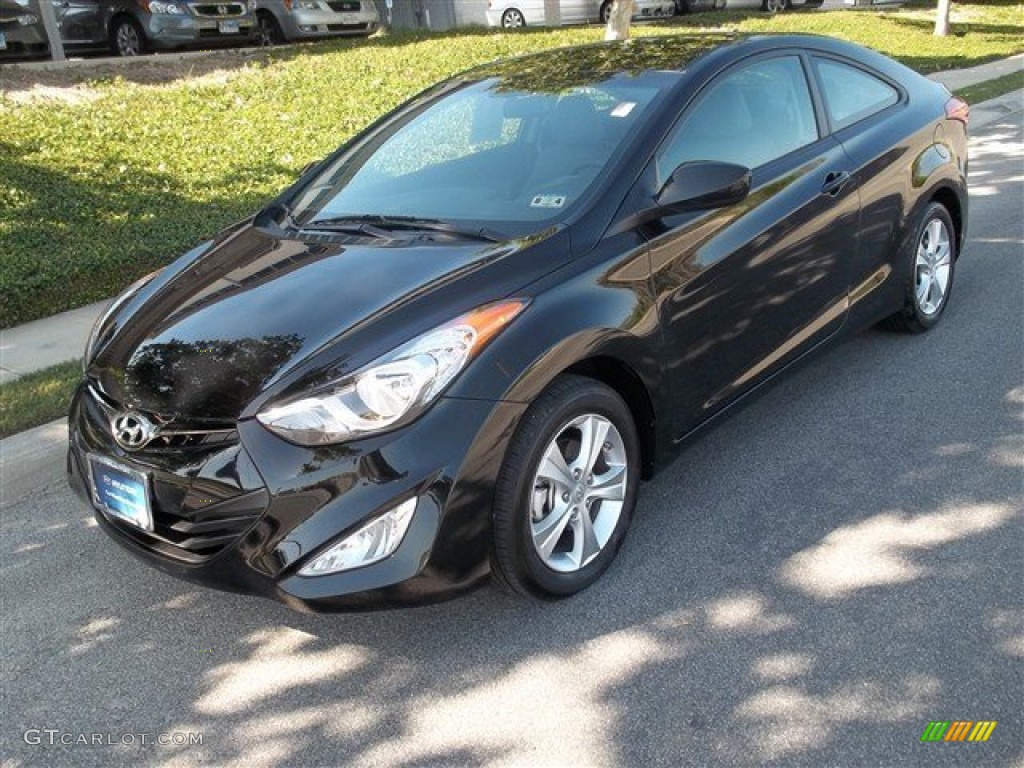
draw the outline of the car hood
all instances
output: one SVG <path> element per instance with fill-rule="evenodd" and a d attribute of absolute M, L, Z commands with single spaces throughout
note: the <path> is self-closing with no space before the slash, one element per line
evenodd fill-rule
<path fill-rule="evenodd" d="M 286 237 L 247 225 L 221 239 L 197 258 L 183 257 L 103 320 L 87 371 L 90 379 L 114 403 L 167 417 L 217 421 L 236 419 L 251 401 L 290 373 L 310 367 L 303 364 L 315 356 L 318 365 L 359 356 L 345 338 L 358 325 L 360 337 L 380 319 L 400 310 L 415 311 L 413 305 L 428 301 L 436 314 L 438 301 L 459 313 L 458 297 L 480 293 L 481 287 L 492 283 L 494 294 L 483 300 L 496 300 L 559 265 L 549 263 L 531 270 L 525 255 L 534 240 L 503 243 L 468 241 L 377 244 L 355 239 Z M 492 281 L 482 274 L 504 262 Z M 515 274 L 519 285 L 509 285 L 508 275 Z M 408 338 L 428 328 L 412 327 Z M 520 261 L 510 271 L 508 260 Z"/>

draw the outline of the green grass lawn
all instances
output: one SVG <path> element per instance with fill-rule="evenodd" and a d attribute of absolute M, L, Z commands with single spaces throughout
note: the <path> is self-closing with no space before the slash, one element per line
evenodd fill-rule
<path fill-rule="evenodd" d="M 965 100 L 970 104 L 975 104 L 1020 89 L 1024 89 L 1024 71 L 1020 71 L 958 90 L 957 95 Z"/>
<path fill-rule="evenodd" d="M 59 364 L 25 376 L 13 382 L 0 385 L 0 439 L 66 415 L 74 389 L 83 374 L 80 360 Z"/>
<path fill-rule="evenodd" d="M 428 84 L 461 69 L 497 57 L 598 40 L 603 30 L 593 26 L 553 30 L 526 30 L 512 34 L 480 30 L 430 34 L 395 34 L 362 41 L 339 41 L 223 59 L 230 69 L 197 77 L 184 74 L 154 85 L 143 67 L 124 68 L 124 76 L 77 84 L 78 99 L 17 101 L 7 94 L 0 104 L 0 328 L 109 297 L 124 286 L 255 209 L 290 182 L 305 164 L 324 155 L 380 114 Z M 795 12 L 774 16 L 742 11 L 696 14 L 673 21 L 633 27 L 636 36 L 727 28 L 743 32 L 809 32 L 838 36 L 874 47 L 926 72 L 975 64 L 1024 50 L 1024 13 L 1021 2 L 955 3 L 955 35 L 943 40 L 931 36 L 932 10 L 914 6 L 895 11 Z M 89 78 L 89 70 L 75 70 L 66 77 Z"/>

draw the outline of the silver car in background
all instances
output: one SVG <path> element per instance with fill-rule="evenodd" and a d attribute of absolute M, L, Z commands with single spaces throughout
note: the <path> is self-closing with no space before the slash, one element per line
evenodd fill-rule
<path fill-rule="evenodd" d="M 336 36 L 369 35 L 378 29 L 380 20 L 373 0 L 256 0 L 256 13 L 260 42 L 266 45 L 288 41 L 295 41 Z"/>
<path fill-rule="evenodd" d="M 486 14 L 488 25 L 493 27 L 514 28 L 525 26 L 543 26 L 545 22 L 545 0 L 489 0 Z M 606 23 L 611 9 L 612 0 L 560 0 L 560 20 L 563 25 L 597 22 Z M 635 0 L 633 19 L 645 19 L 674 16 L 675 12 L 675 0 Z"/>

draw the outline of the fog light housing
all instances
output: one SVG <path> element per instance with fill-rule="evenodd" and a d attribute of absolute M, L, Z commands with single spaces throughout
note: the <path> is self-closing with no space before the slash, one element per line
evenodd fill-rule
<path fill-rule="evenodd" d="M 375 563 L 391 555 L 400 545 L 411 522 L 417 501 L 416 497 L 409 499 L 371 521 L 339 541 L 299 570 L 299 576 L 320 576 L 358 568 Z"/>

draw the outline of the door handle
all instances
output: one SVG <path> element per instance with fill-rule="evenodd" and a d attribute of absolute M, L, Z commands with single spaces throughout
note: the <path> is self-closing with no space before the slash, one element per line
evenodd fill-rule
<path fill-rule="evenodd" d="M 852 178 L 851 174 L 845 171 L 832 171 L 827 174 L 822 189 L 822 193 L 832 197 L 836 197 L 846 185 L 850 182 Z"/>

